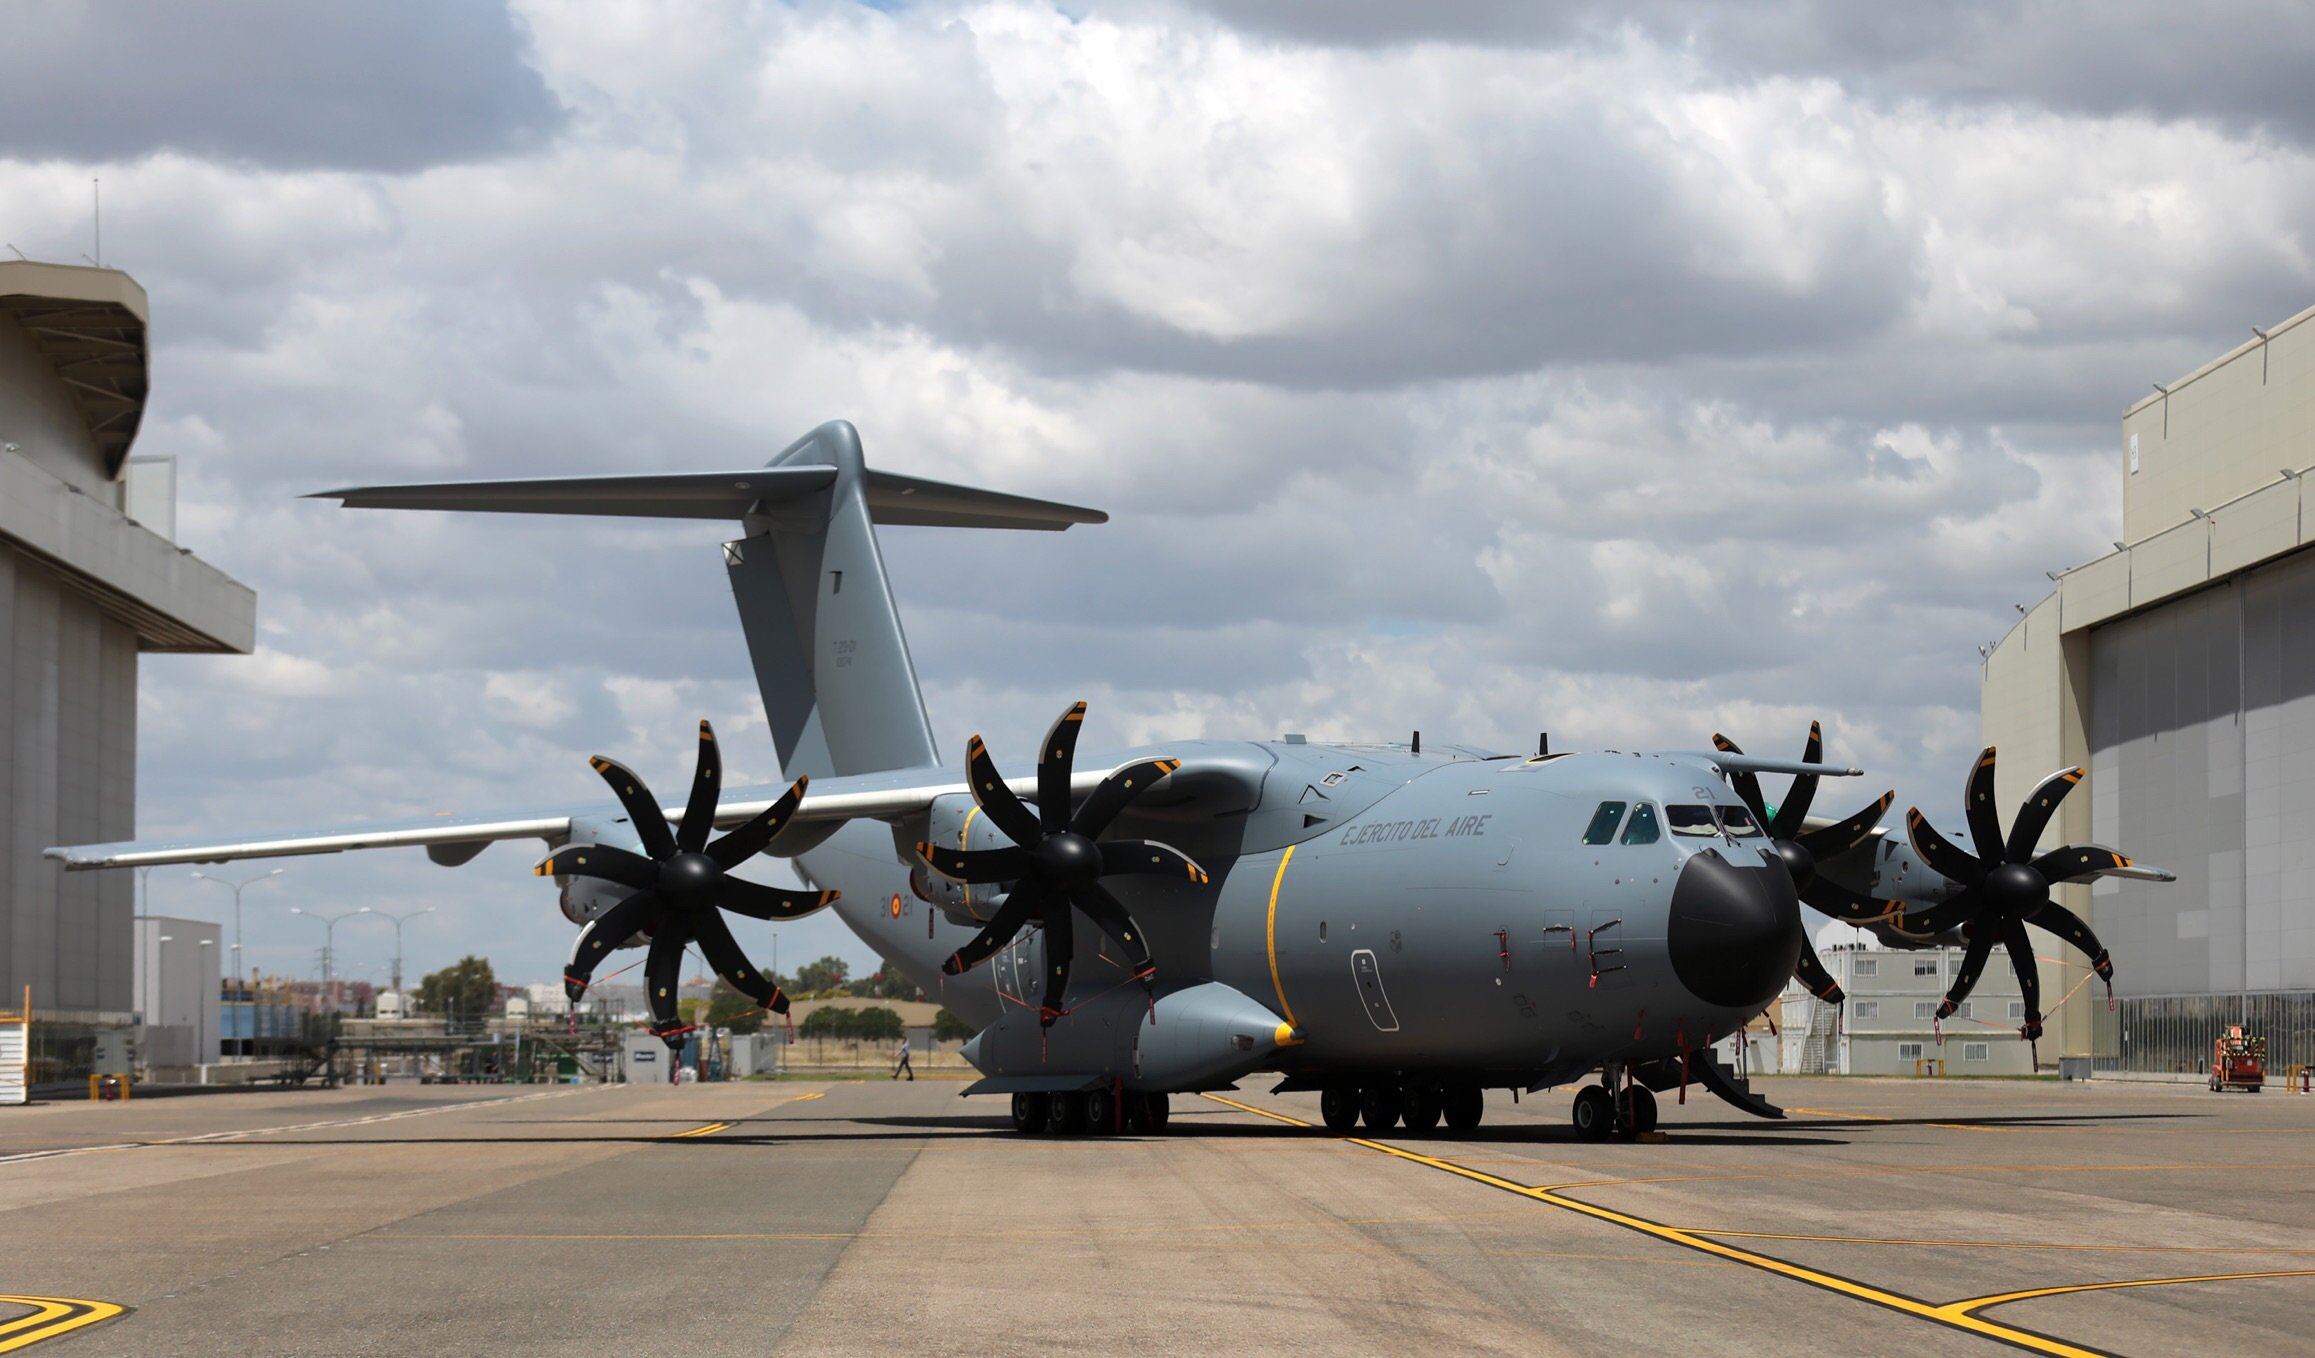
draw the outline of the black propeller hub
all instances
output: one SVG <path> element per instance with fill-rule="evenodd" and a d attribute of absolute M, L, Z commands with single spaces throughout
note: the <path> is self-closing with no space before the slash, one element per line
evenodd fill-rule
<path fill-rule="evenodd" d="M 1064 889 L 1082 887 L 1095 882 L 1103 873 L 1100 851 L 1093 840 L 1081 834 L 1064 831 L 1047 835 L 1033 847 L 1032 852 L 1038 865 L 1040 878 L 1046 884 Z"/>
<path fill-rule="evenodd" d="M 1995 908 L 2016 916 L 2024 916 L 2038 909 L 2049 900 L 2049 882 L 2028 863 L 2006 862 L 1990 867 L 1981 889 Z"/>
<path fill-rule="evenodd" d="M 1778 839 L 1774 841 L 1774 851 L 1786 868 L 1797 892 L 1805 892 L 1813 882 L 1815 875 L 1815 859 L 1807 847 L 1796 840 Z"/>
<path fill-rule="evenodd" d="M 705 853 L 679 851 L 661 865 L 660 888 L 663 893 L 680 900 L 695 899 L 711 891 L 722 875 L 722 867 Z"/>

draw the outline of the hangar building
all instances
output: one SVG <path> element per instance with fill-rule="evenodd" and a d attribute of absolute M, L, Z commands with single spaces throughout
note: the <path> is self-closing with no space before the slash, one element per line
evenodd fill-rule
<path fill-rule="evenodd" d="M 138 655 L 150 651 L 248 653 L 254 644 L 254 593 L 173 543 L 174 461 L 129 458 L 147 396 L 147 298 L 133 278 L 114 269 L 0 261 L 0 720 L 0 994 L 11 1008 L 29 985 L 33 1004 L 32 1080 L 70 1075 L 94 1028 L 128 1023 L 133 998 L 132 879 L 127 872 L 67 874 L 41 851 L 49 845 L 133 838 Z"/>
<path fill-rule="evenodd" d="M 2112 552 L 2057 574 L 2055 587 L 1987 654 L 1980 677 L 1983 739 L 1999 748 L 1999 796 L 2006 821 L 2042 774 L 2076 763 L 2091 770 L 2044 843 L 2095 841 L 2180 875 L 2172 885 L 2113 880 L 2062 888 L 2060 898 L 2085 916 L 2115 957 L 2117 1005 L 2110 1012 L 2082 957 L 2039 932 L 2042 955 L 2064 954 L 2063 968 L 2044 964 L 2044 992 L 2074 993 L 2054 1023 L 2057 1048 L 2108 1069 L 2199 1072 L 2219 1028 L 2240 1021 L 2267 1037 L 2273 1066 L 2315 1062 L 2315 735 L 2315 518 L 2305 475 L 2315 468 L 2315 314 L 2311 307 L 2176 380 L 2160 384 L 2124 412 L 2116 465 L 2123 498 L 2123 535 Z"/>

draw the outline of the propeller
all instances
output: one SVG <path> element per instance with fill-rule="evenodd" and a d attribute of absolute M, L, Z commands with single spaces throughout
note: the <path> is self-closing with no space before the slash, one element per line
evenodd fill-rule
<path fill-rule="evenodd" d="M 1817 862 L 1841 856 L 1866 840 L 1894 801 L 1893 791 L 1839 823 L 1812 831 L 1803 827 L 1817 789 L 1817 774 L 1796 774 L 1785 798 L 1770 816 L 1757 776 L 1747 770 L 1728 773 L 1730 784 L 1764 828 L 1803 901 L 1836 918 L 1855 920 L 1882 913 L 1884 905 L 1816 872 Z M 1838 1005 L 1846 996 L 1821 962 L 1805 932 L 1794 975 L 1819 999 Z M 1801 762 L 1823 764 L 1821 724 L 1812 720 Z M 1713 735 L 1713 744 L 1724 754 L 1743 754 L 1742 750 L 1722 734 Z"/>
<path fill-rule="evenodd" d="M 612 787 L 642 843 L 644 854 L 602 844 L 567 845 L 546 857 L 535 869 L 538 875 L 574 874 L 600 878 L 633 888 L 633 893 L 589 924 L 579 935 L 564 977 L 566 994 L 577 1004 L 602 958 L 640 932 L 651 939 L 644 967 L 655 1035 L 676 1049 L 690 1026 L 681 1023 L 677 1002 L 685 946 L 697 940 L 710 966 L 736 989 L 773 1013 L 787 1013 L 789 1001 L 775 981 L 752 965 L 718 912 L 724 910 L 761 920 L 786 920 L 809 914 L 839 899 L 838 891 L 789 893 L 729 875 L 729 870 L 762 851 L 798 808 L 809 780 L 800 776 L 785 794 L 747 823 L 711 841 L 722 767 L 711 723 L 701 720 L 694 783 L 680 822 L 673 828 L 641 779 L 618 762 L 596 755 L 589 763 Z"/>
<path fill-rule="evenodd" d="M 1915 851 L 1932 869 L 1963 886 L 1961 893 L 1935 905 L 1904 910 L 1901 927 L 1907 934 L 1933 934 L 1958 926 L 1968 941 L 1963 961 L 1936 1015 L 1940 1022 L 1951 1015 L 1973 989 L 1996 942 L 2005 946 L 2024 998 L 2025 1020 L 2020 1036 L 2032 1042 L 2042 1034 L 2038 972 L 2025 926 L 2030 920 L 2084 951 L 2111 994 L 2113 967 L 2108 953 L 2089 926 L 2070 910 L 2050 899 L 2050 887 L 2132 868 L 2132 860 L 2102 845 L 2065 846 L 2037 856 L 2033 850 L 2062 799 L 2086 774 L 2077 766 L 2044 777 L 2029 795 L 2004 835 L 1994 803 L 1996 751 L 1984 748 L 1966 783 L 1965 808 L 1974 854 L 1953 845 L 1916 809 L 1908 810 L 1907 830 Z"/>
<path fill-rule="evenodd" d="M 1209 875 L 1187 856 L 1161 842 L 1133 840 L 1095 841 L 1136 796 L 1180 766 L 1177 759 L 1146 759 L 1116 770 L 1095 788 L 1072 818 L 1070 790 L 1075 748 L 1087 705 L 1081 700 L 1064 712 L 1048 732 L 1037 767 L 1037 807 L 1033 811 L 1006 785 L 978 734 L 967 745 L 970 794 L 981 811 L 1010 842 L 1007 846 L 970 852 L 919 842 L 917 852 L 933 870 L 959 883 L 1012 883 L 1000 908 L 982 930 L 941 964 L 944 974 L 961 975 L 1009 943 L 1032 920 L 1044 925 L 1047 974 L 1040 1006 L 1040 1024 L 1049 1027 L 1061 1016 L 1074 952 L 1072 907 L 1082 912 L 1124 949 L 1132 976 L 1150 991 L 1155 967 L 1140 928 L 1100 879 L 1115 875 L 1175 875 L 1203 885 Z"/>

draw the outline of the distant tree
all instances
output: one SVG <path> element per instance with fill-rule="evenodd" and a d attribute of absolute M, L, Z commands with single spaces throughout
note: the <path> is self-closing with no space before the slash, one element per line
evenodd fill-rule
<path fill-rule="evenodd" d="M 800 967 L 796 977 L 796 988 L 800 993 L 811 994 L 840 990 L 845 984 L 848 973 L 848 964 L 836 956 L 824 956 L 816 961 Z"/>
<path fill-rule="evenodd" d="M 921 998 L 922 990 L 897 970 L 889 967 L 861 979 L 853 981 L 845 987 L 847 993 L 855 997 L 910 1001 Z"/>
<path fill-rule="evenodd" d="M 871 1006 L 852 1011 L 856 1029 L 855 1036 L 865 1041 L 892 1042 L 901 1038 L 905 1030 L 904 1022 L 896 1011 L 882 1006 Z"/>
<path fill-rule="evenodd" d="M 710 1003 L 709 999 L 698 997 L 684 997 L 678 1000 L 678 1015 L 685 1024 L 696 1026 L 702 1023 L 709 1011 Z"/>
<path fill-rule="evenodd" d="M 798 1029 L 799 1036 L 810 1039 L 827 1039 L 842 1040 L 856 1036 L 855 1010 L 838 1006 L 822 1006 L 808 1015 Z"/>
<path fill-rule="evenodd" d="M 936 1041 L 946 1042 L 967 1040 L 975 1034 L 976 1030 L 943 1007 L 935 1014 L 932 1026 L 932 1035 Z"/>
<path fill-rule="evenodd" d="M 428 975 L 420 983 L 416 992 L 420 1009 L 428 1015 L 459 1021 L 478 1021 L 497 1011 L 499 990 L 491 965 L 486 959 L 470 955 L 452 965 Z"/>
<path fill-rule="evenodd" d="M 728 1029 L 735 1034 L 752 1034 L 760 1031 L 768 1016 L 754 1000 L 740 993 L 720 976 L 715 983 L 708 1004 L 706 1021 L 709 1025 Z"/>

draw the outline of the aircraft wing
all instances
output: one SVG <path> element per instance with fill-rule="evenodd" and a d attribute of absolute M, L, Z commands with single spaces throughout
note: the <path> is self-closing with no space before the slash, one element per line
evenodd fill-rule
<path fill-rule="evenodd" d="M 498 839 L 538 839 L 555 846 L 569 839 L 574 819 L 603 823 L 625 819 L 625 811 L 607 796 L 600 801 L 560 807 L 477 813 L 440 813 L 434 816 L 325 828 L 309 828 L 185 840 L 145 840 L 51 847 L 44 853 L 74 870 L 217 862 L 397 847 L 423 847 L 440 863 L 456 866 Z M 963 773 L 934 767 L 815 779 L 792 821 L 817 822 L 863 818 L 891 819 L 921 812 L 941 795 L 970 795 Z M 758 814 L 787 792 L 786 784 L 728 789 L 718 805 L 717 828 L 733 828 Z M 1072 796 L 1088 795 L 1111 770 L 1099 768 L 1072 775 Z M 1009 787 L 1026 799 L 1035 799 L 1035 777 L 1008 779 Z M 663 808 L 671 823 L 680 819 L 685 808 L 680 802 Z"/>

